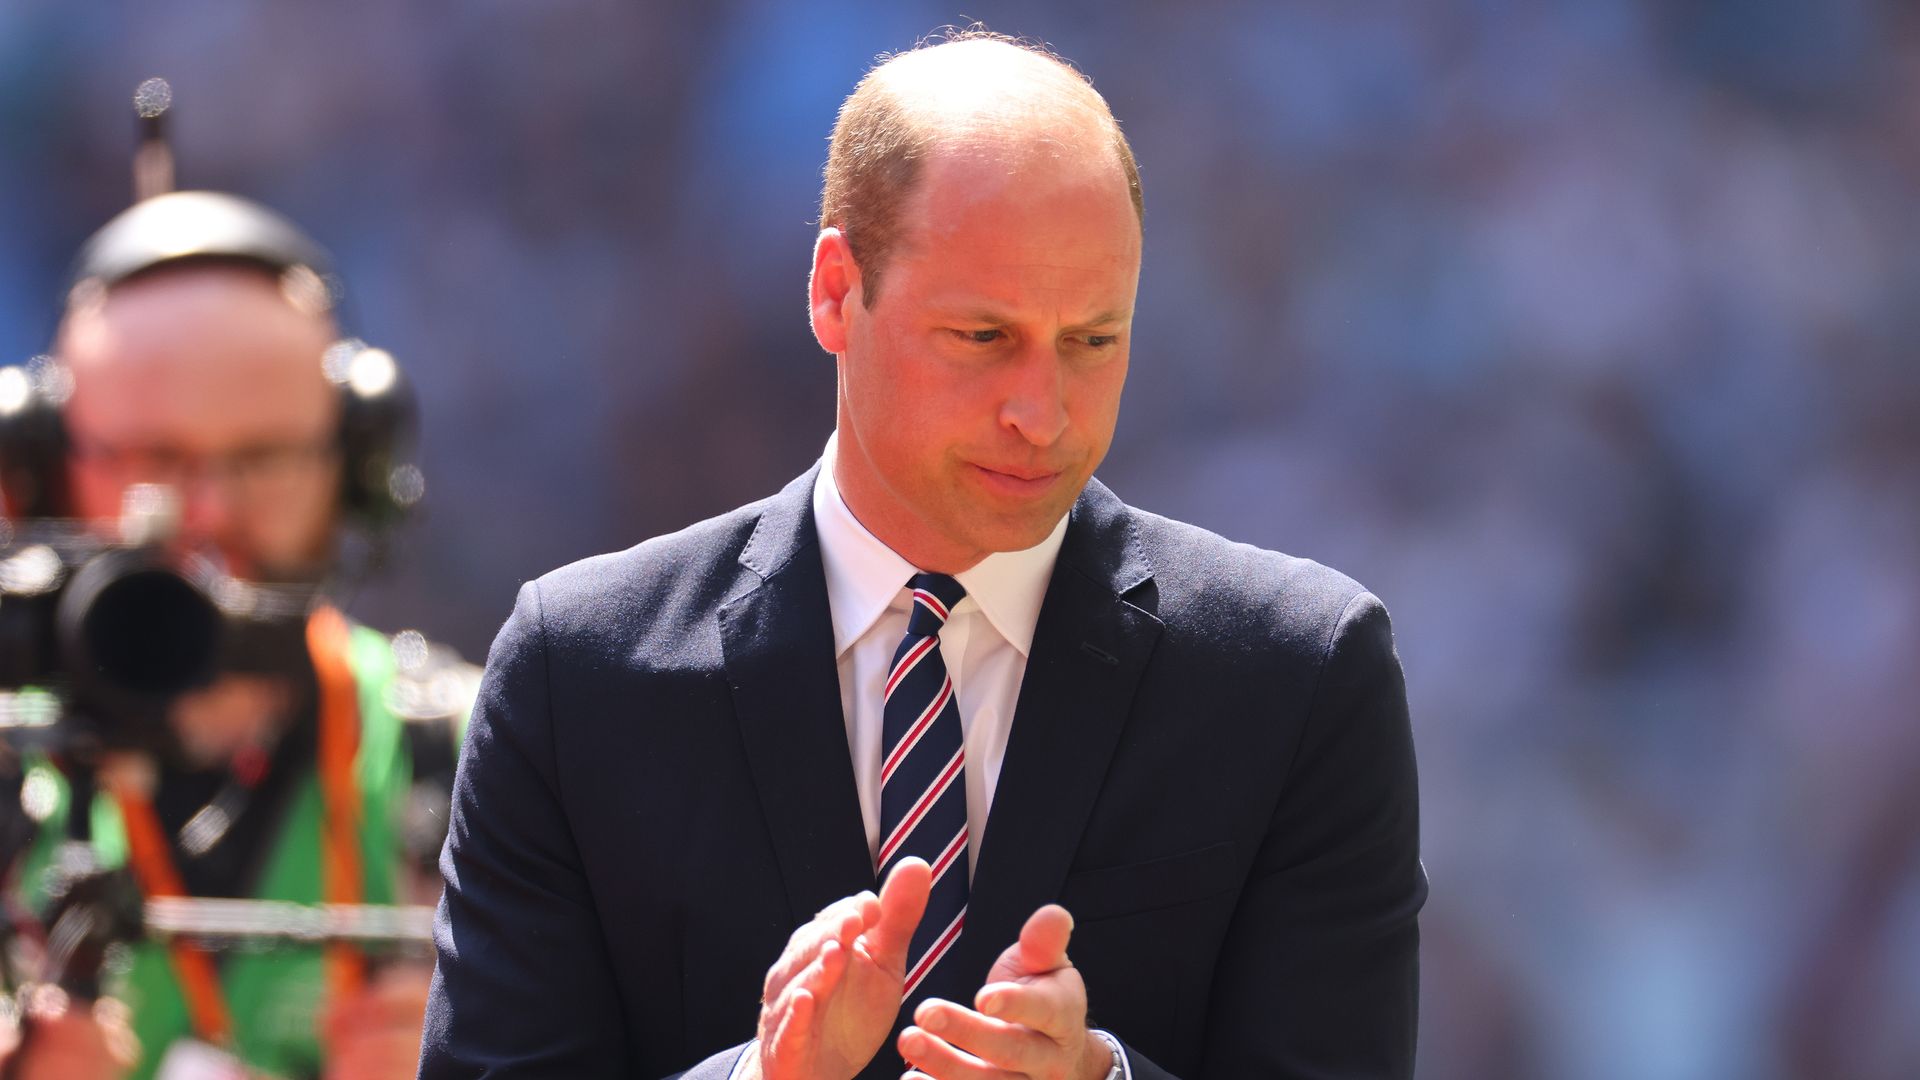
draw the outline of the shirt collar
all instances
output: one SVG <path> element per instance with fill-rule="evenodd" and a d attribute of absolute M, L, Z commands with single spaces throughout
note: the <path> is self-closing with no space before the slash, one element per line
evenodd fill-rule
<path fill-rule="evenodd" d="M 812 493 L 812 506 L 820 544 L 834 631 L 836 657 L 843 654 L 857 642 L 904 591 L 908 579 L 919 571 L 863 526 L 843 501 L 834 478 L 835 438 L 829 438 Z M 972 601 L 1001 636 L 1024 656 L 1029 656 L 1035 627 L 1068 521 L 1064 514 L 1049 535 L 1036 545 L 1019 551 L 994 553 L 955 577 L 968 592 L 960 607 Z"/>

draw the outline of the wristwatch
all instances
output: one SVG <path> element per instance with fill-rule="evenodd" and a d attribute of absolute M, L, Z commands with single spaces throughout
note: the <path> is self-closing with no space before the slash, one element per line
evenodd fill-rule
<path fill-rule="evenodd" d="M 1111 1053 L 1111 1067 L 1103 1080 L 1126 1080 L 1125 1060 L 1118 1040 L 1107 1032 L 1097 1029 L 1091 1029 L 1093 1033 L 1106 1043 Z"/>

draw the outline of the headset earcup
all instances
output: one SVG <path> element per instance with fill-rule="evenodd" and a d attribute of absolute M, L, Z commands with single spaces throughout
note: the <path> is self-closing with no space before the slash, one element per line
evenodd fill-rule
<path fill-rule="evenodd" d="M 421 495 L 418 473 L 406 462 L 419 426 L 417 400 L 409 381 L 389 354 L 377 349 L 359 349 L 338 381 L 341 395 L 340 444 L 342 451 L 342 507 L 349 519 L 376 536 L 396 526 Z"/>
<path fill-rule="evenodd" d="M 8 518 L 72 516 L 68 468 L 68 443 L 60 409 L 46 394 L 47 373 L 30 365 L 0 366 L 0 507 Z"/>

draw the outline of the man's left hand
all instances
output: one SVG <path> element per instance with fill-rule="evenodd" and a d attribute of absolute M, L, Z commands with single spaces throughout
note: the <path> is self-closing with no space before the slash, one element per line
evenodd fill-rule
<path fill-rule="evenodd" d="M 1085 984 L 1067 957 L 1066 949 L 1073 925 L 1069 912 L 1057 905 L 1046 905 L 1028 919 L 1017 942 L 999 956 L 971 1009 L 952 1002 L 929 998 L 914 1011 L 915 1024 L 901 1031 L 897 1048 L 914 1069 L 905 1075 L 914 1080 L 1000 1080 L 1016 1076 L 1037 1080 L 1104 1080 L 1113 1060 L 1107 1043 L 1088 1029 Z"/>

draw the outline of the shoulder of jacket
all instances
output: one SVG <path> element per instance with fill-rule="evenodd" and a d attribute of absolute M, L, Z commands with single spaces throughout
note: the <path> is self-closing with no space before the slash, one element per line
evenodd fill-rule
<path fill-rule="evenodd" d="M 1265 638 L 1317 656 L 1345 619 L 1359 611 L 1356 605 L 1381 605 L 1358 580 L 1316 561 L 1227 539 L 1203 528 L 1134 509 L 1135 527 L 1158 585 L 1158 615 L 1169 628 L 1187 628 L 1205 636 L 1244 641 Z"/>

